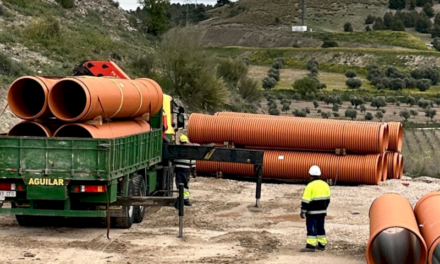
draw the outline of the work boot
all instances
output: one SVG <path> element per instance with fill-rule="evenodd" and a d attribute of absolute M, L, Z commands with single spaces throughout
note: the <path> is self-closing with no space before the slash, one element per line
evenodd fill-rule
<path fill-rule="evenodd" d="M 317 249 L 321 251 L 325 251 L 326 250 L 326 246 L 319 243 L 318 244 Z"/>
<path fill-rule="evenodd" d="M 189 199 L 185 199 L 184 201 L 184 205 L 187 206 L 192 206 L 192 205 Z"/>
<path fill-rule="evenodd" d="M 300 252 L 315 252 L 315 247 L 312 246 L 307 244 L 306 247 L 301 249 Z"/>

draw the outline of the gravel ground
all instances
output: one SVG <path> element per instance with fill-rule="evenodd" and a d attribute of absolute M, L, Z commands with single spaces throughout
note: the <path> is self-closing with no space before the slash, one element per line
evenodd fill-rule
<path fill-rule="evenodd" d="M 134 225 L 130 230 L 111 229 L 111 241 L 105 238 L 106 229 L 102 227 L 92 227 L 89 220 L 72 225 L 67 222 L 55 227 L 51 226 L 28 228 L 19 227 L 12 215 L 0 215 L 0 246 L 6 254 L 0 254 L 0 263 L 107 263 L 111 262 L 128 264 L 153 262 L 162 263 L 300 263 L 353 264 L 366 264 L 364 254 L 369 235 L 369 224 L 368 213 L 370 205 L 376 198 L 385 193 L 398 193 L 406 197 L 413 205 L 426 193 L 440 189 L 440 180 L 428 178 L 393 180 L 387 182 L 380 186 L 332 186 L 332 197 L 326 227 L 328 234 L 329 244 L 327 252 L 307 253 L 299 253 L 299 249 L 305 245 L 306 232 L 305 223 L 299 216 L 300 201 L 304 185 L 273 183 L 263 183 L 261 208 L 255 208 L 255 186 L 254 182 L 198 177 L 190 183 L 193 206 L 186 209 L 184 239 L 177 239 L 177 215 L 175 209 L 171 208 L 150 209 L 143 223 Z M 404 186 L 401 182 L 409 182 L 409 187 Z"/>

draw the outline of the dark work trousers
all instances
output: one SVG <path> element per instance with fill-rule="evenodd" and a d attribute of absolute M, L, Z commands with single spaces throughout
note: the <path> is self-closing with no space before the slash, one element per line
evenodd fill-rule
<path fill-rule="evenodd" d="M 189 184 L 191 172 L 191 169 L 179 168 L 177 168 L 175 169 L 176 175 L 175 181 L 177 189 L 180 183 L 183 183 L 184 187 L 184 199 L 189 199 Z"/>
<path fill-rule="evenodd" d="M 327 242 L 325 228 L 325 215 L 316 215 L 318 216 L 311 215 L 307 215 L 306 217 L 307 235 L 307 246 L 310 247 L 316 247 L 319 242 L 320 246 L 326 246 Z"/>

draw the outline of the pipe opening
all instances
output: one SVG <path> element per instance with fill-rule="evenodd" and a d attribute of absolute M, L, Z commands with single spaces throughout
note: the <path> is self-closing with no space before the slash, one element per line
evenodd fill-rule
<path fill-rule="evenodd" d="M 9 131 L 8 136 L 23 136 L 44 137 L 48 137 L 51 135 L 48 135 L 44 128 L 36 124 L 32 123 L 22 123 L 15 126 Z"/>
<path fill-rule="evenodd" d="M 372 246 L 371 248 L 374 261 L 375 264 L 419 264 L 422 260 L 422 243 L 415 234 L 408 230 L 403 228 L 388 228 L 379 233 L 372 242 Z"/>
<path fill-rule="evenodd" d="M 18 117 L 25 118 L 32 117 L 38 114 L 43 111 L 45 106 L 46 100 L 46 96 L 44 88 L 35 80 L 23 78 L 15 82 L 10 88 L 8 96 L 10 97 L 8 101 L 11 109 Z"/>
<path fill-rule="evenodd" d="M 84 138 L 93 138 L 93 136 L 87 129 L 80 126 L 74 125 L 69 125 L 61 128 L 56 132 L 55 137 L 65 137 Z"/>
<path fill-rule="evenodd" d="M 86 106 L 87 99 L 86 94 L 84 90 L 81 85 L 73 81 L 69 80 L 65 80 L 57 83 L 52 89 L 50 96 L 50 105 L 51 109 L 56 116 L 61 119 L 72 119 L 78 117 L 84 110 Z"/>
<path fill-rule="evenodd" d="M 433 264 L 440 264 L 440 243 L 436 243 L 438 244 L 436 245 L 432 255 L 431 262 Z"/>

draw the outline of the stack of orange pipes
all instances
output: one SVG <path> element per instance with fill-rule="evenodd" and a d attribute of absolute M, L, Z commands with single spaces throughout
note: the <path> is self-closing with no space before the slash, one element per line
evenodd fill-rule
<path fill-rule="evenodd" d="M 133 80 L 80 76 L 62 78 L 34 76 L 23 76 L 13 82 L 8 90 L 8 103 L 11 110 L 17 117 L 26 120 L 15 125 L 9 132 L 9 136 L 64 137 L 110 138 L 136 134 L 151 130 L 150 125 L 145 121 L 132 119 L 148 114 L 152 116 L 159 112 L 162 106 L 163 98 L 163 93 L 159 85 L 153 80 L 144 78 Z M 105 121 L 110 120 L 114 121 L 99 125 L 85 124 L 86 121 L 94 119 L 100 117 Z"/>
<path fill-rule="evenodd" d="M 188 125 L 188 135 L 191 142 L 202 144 L 211 143 L 223 144 L 225 142 L 233 143 L 237 147 L 265 150 L 263 166 L 263 174 L 264 178 L 289 179 L 309 179 L 308 170 L 310 166 L 317 165 L 321 167 L 323 173 L 322 178 L 344 183 L 367 184 L 378 185 L 382 181 L 388 179 L 400 179 L 403 172 L 403 157 L 399 154 L 402 144 L 402 127 L 400 123 L 359 122 L 344 120 L 328 120 L 307 118 L 286 117 L 224 112 L 213 115 L 191 114 Z M 220 171 L 225 174 L 248 176 L 254 175 L 253 165 L 234 165 L 227 163 L 197 161 L 197 168 L 200 173 L 213 173 Z M 335 150 L 344 148 L 349 155 L 341 156 L 334 155 Z"/>

